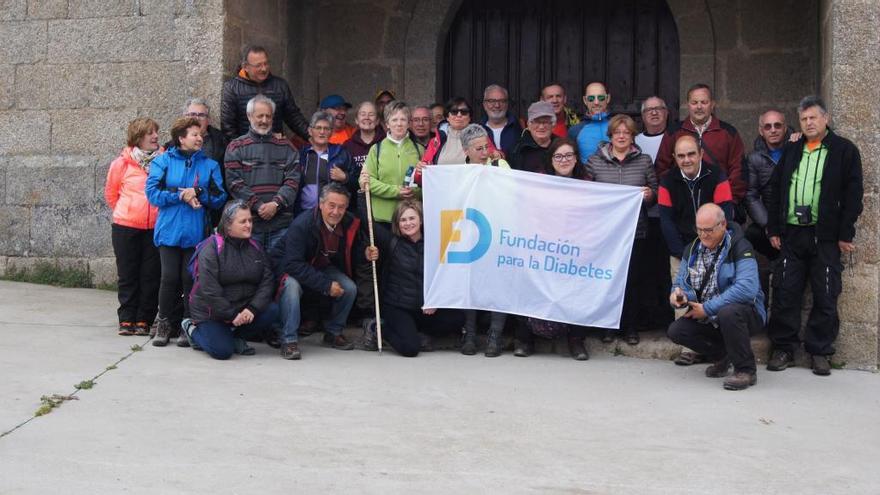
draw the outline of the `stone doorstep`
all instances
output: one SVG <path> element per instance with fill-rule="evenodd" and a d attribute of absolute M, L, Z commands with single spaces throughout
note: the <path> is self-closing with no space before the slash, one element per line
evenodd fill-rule
<path fill-rule="evenodd" d="M 599 353 L 646 359 L 674 360 L 680 353 L 681 347 L 669 340 L 662 329 L 640 332 L 641 342 L 637 345 L 631 346 L 620 340 L 607 344 L 601 342 L 599 333 L 589 334 L 585 341 L 585 346 L 591 355 Z M 535 337 L 535 354 L 556 354 L 562 356 L 569 356 L 567 341 L 563 337 L 552 340 Z M 751 344 L 758 363 L 766 363 L 770 354 L 770 341 L 764 333 L 751 337 Z M 460 348 L 458 336 L 449 335 L 432 338 L 434 350 L 456 351 Z M 344 332 L 345 337 L 356 343 L 361 343 L 363 332 L 361 327 L 348 325 Z M 513 336 L 506 331 L 504 352 L 510 354 L 513 350 Z M 485 350 L 485 333 L 481 331 L 478 335 L 478 356 Z M 800 355 L 795 357 L 799 366 L 808 366 L 808 356 Z M 308 342 L 314 341 L 309 337 Z M 319 342 L 318 338 L 313 342 Z"/>

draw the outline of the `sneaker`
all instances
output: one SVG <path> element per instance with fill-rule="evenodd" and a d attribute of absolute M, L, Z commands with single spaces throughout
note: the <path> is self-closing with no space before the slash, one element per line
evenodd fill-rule
<path fill-rule="evenodd" d="M 151 332 L 149 323 L 145 321 L 140 321 L 135 323 L 135 335 L 140 336 L 145 336 L 150 335 Z"/>
<path fill-rule="evenodd" d="M 336 335 L 331 334 L 325 332 L 323 338 L 323 343 L 335 349 L 340 350 L 354 350 L 354 345 L 345 338 L 342 334 Z"/>
<path fill-rule="evenodd" d="M 727 390 L 743 390 L 757 383 L 757 377 L 756 373 L 748 372 L 735 372 L 734 374 L 724 379 L 723 388 Z"/>
<path fill-rule="evenodd" d="M 168 318 L 157 318 L 156 323 L 156 334 L 152 342 L 152 346 L 163 347 L 169 343 L 172 328 Z"/>
<path fill-rule="evenodd" d="M 526 357 L 530 356 L 533 352 L 533 348 L 532 344 L 519 341 L 515 341 L 514 352 L 514 356 L 521 357 Z"/>
<path fill-rule="evenodd" d="M 292 342 L 290 343 L 282 344 L 281 347 L 280 354 L 283 359 L 290 360 L 301 360 L 301 352 L 298 347 L 298 342 Z"/>
<path fill-rule="evenodd" d="M 725 356 L 724 358 L 707 367 L 705 371 L 705 375 L 710 378 L 721 378 L 726 377 L 729 373 L 730 368 L 731 364 L 730 360 Z"/>
<path fill-rule="evenodd" d="M 831 365 L 830 360 L 828 356 L 820 355 L 813 355 L 811 358 L 811 364 L 812 370 L 815 375 L 822 376 L 827 376 L 831 374 Z"/>
<path fill-rule="evenodd" d="M 134 325 L 130 322 L 120 322 L 118 329 L 118 336 L 131 336 L 136 334 L 136 329 Z"/>
<path fill-rule="evenodd" d="M 585 361 L 589 359 L 589 356 L 585 348 L 583 340 L 578 338 L 569 338 L 568 341 L 569 348 L 571 357 L 575 360 L 581 361 Z"/>
<path fill-rule="evenodd" d="M 787 367 L 795 365 L 794 364 L 793 356 L 789 352 L 778 350 L 773 350 L 771 357 L 767 364 L 766 369 L 770 371 L 781 371 L 787 369 Z"/>
<path fill-rule="evenodd" d="M 191 347 L 191 343 L 189 335 L 189 329 L 193 324 L 191 319 L 186 318 L 182 320 L 176 343 L 176 347 L 183 347 L 181 348 Z"/>

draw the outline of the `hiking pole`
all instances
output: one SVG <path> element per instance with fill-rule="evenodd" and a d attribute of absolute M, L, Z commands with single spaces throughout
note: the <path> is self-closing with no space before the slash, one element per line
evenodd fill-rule
<path fill-rule="evenodd" d="M 375 260 L 371 260 L 374 297 L 376 331 L 376 335 L 379 355 L 382 355 L 383 344 L 382 340 L 380 311 L 376 262 Z M 364 188 L 367 210 L 367 220 L 370 244 L 371 247 L 375 247 L 372 210 L 371 205 L 371 198 L 370 187 Z"/>

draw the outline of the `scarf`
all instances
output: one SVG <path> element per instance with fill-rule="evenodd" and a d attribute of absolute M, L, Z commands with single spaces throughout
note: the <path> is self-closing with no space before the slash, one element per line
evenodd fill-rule
<path fill-rule="evenodd" d="M 130 155 L 138 164 L 142 170 L 148 174 L 149 172 L 149 167 L 152 160 L 160 154 L 158 149 L 154 151 L 150 152 L 144 151 L 136 146 L 131 149 Z"/>

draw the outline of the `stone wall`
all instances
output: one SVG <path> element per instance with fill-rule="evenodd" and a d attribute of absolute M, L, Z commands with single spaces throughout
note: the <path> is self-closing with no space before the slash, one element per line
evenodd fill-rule
<path fill-rule="evenodd" d="M 97 282 L 115 281 L 109 237 L 109 211 L 103 201 L 103 186 L 108 165 L 124 145 L 126 124 L 137 116 L 151 116 L 166 130 L 189 95 L 206 96 L 218 109 L 221 79 L 223 0 L 124 0 L 108 2 L 89 0 L 8 0 L 0 2 L 0 218 L 0 256 L 15 264 L 20 257 L 41 258 L 85 259 Z"/>

